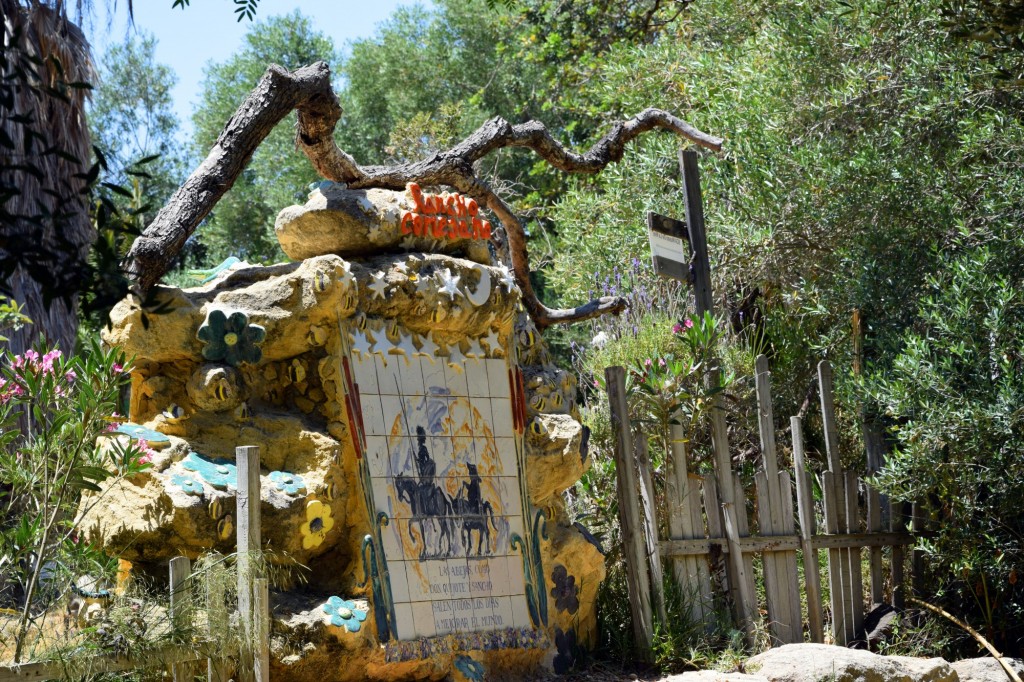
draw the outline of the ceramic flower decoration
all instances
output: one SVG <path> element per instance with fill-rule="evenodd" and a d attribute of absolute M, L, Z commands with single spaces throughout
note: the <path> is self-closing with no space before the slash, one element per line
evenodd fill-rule
<path fill-rule="evenodd" d="M 280 471 L 272 471 L 269 475 L 269 479 L 275 486 L 279 490 L 289 495 L 295 495 L 304 492 L 306 488 L 304 481 L 300 476 L 288 472 Z"/>
<path fill-rule="evenodd" d="M 484 680 L 485 672 L 483 664 L 465 655 L 458 655 L 454 662 L 455 667 L 461 672 L 466 679 L 472 682 L 480 682 Z"/>
<path fill-rule="evenodd" d="M 303 537 L 302 544 L 304 549 L 311 549 L 320 545 L 334 525 L 334 521 L 331 515 L 331 509 L 318 500 L 313 499 L 308 502 L 306 509 L 306 522 L 300 526 L 300 532 Z"/>
<path fill-rule="evenodd" d="M 202 479 L 217 489 L 225 490 L 230 486 L 237 486 L 237 469 L 235 464 L 226 460 L 214 460 L 206 458 L 198 453 L 192 452 L 182 462 L 185 469 L 198 473 Z"/>
<path fill-rule="evenodd" d="M 336 596 L 331 596 L 323 606 L 323 610 L 327 614 L 329 623 L 336 627 L 344 627 L 350 632 L 358 632 L 361 627 L 361 623 L 365 621 L 367 616 L 367 611 L 359 608 L 351 601 L 343 600 Z"/>
<path fill-rule="evenodd" d="M 263 355 L 259 347 L 266 335 L 265 329 L 261 326 L 249 323 L 247 315 L 237 310 L 228 316 L 223 310 L 210 310 L 205 322 L 198 329 L 197 338 L 205 343 L 202 354 L 205 359 L 211 361 L 222 361 L 235 367 L 243 362 L 253 364 L 258 363 Z"/>

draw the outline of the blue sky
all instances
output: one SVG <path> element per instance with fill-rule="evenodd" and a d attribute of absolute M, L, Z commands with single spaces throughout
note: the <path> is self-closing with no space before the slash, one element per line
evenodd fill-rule
<path fill-rule="evenodd" d="M 223 61 L 240 48 L 249 21 L 236 22 L 232 0 L 191 0 L 191 6 L 184 9 L 172 8 L 173 0 L 134 0 L 135 30 L 153 34 L 158 41 L 156 55 L 159 62 L 169 65 L 177 74 L 178 82 L 173 91 L 175 110 L 182 126 L 183 138 L 190 136 L 192 105 L 198 98 L 204 64 Z M 376 25 L 389 17 L 398 6 L 415 4 L 413 0 L 294 0 L 262 0 L 258 6 L 257 20 L 298 9 L 316 21 L 320 30 L 332 39 L 338 48 L 343 48 L 348 41 L 373 35 Z M 103 3 L 97 3 L 96 15 L 86 24 L 86 31 L 93 45 L 95 56 L 100 59 L 108 44 L 123 41 L 127 28 L 127 0 L 117 0 L 112 22 Z"/>

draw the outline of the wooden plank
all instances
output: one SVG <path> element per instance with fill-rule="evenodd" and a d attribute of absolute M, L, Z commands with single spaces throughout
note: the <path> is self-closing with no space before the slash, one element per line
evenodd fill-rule
<path fill-rule="evenodd" d="M 785 602 L 788 597 L 781 583 L 783 566 L 779 563 L 779 552 L 766 551 L 762 554 L 764 586 L 768 618 L 768 631 L 773 645 L 789 643 L 788 607 Z M 757 508 L 761 533 L 765 536 L 771 536 L 775 530 L 770 513 L 771 497 L 766 472 L 762 469 L 755 472 L 755 488 L 757 492 Z"/>
<path fill-rule="evenodd" d="M 733 573 L 736 577 L 740 602 L 739 608 L 743 616 L 741 622 L 746 634 L 747 640 L 752 646 L 755 642 L 756 634 L 755 625 L 757 614 L 756 592 L 752 588 L 752 575 L 748 574 L 739 545 L 740 531 L 737 511 L 733 504 L 722 504 L 726 535 L 731 548 L 730 563 L 733 567 Z"/>
<path fill-rule="evenodd" d="M 683 428 L 676 423 L 669 426 L 670 444 L 666 466 L 666 505 L 668 512 L 669 531 L 671 539 L 686 539 L 705 538 L 700 510 L 699 492 L 695 483 L 688 475 L 688 463 Z M 714 624 L 705 615 L 710 615 L 711 595 L 707 563 L 702 558 L 690 555 L 673 559 L 673 576 L 686 602 L 688 619 L 692 623 L 704 623 L 709 627 Z"/>
<path fill-rule="evenodd" d="M 748 514 L 746 506 L 746 497 L 738 476 L 733 476 L 734 490 L 736 528 L 741 539 L 749 537 Z M 758 594 L 754 579 L 753 557 L 751 553 L 745 553 L 741 552 L 744 569 L 743 575 L 736 578 L 744 583 L 747 592 L 753 599 L 754 617 L 759 617 L 758 603 L 757 598 Z"/>
<path fill-rule="evenodd" d="M 269 583 L 267 578 L 255 578 L 253 590 L 254 612 L 254 626 L 255 636 L 253 669 L 256 682 L 270 682 L 269 638 L 270 628 Z"/>
<path fill-rule="evenodd" d="M 731 573 L 731 563 L 726 558 L 727 543 L 725 543 L 724 516 L 719 500 L 717 479 L 711 478 L 704 478 L 701 485 L 709 539 L 722 540 L 717 545 L 721 551 L 713 555 L 708 549 L 709 568 L 715 577 L 718 590 L 722 595 L 728 595 L 731 601 L 735 606 L 735 615 L 736 622 L 741 622 L 740 599 L 736 580 L 729 580 Z"/>
<path fill-rule="evenodd" d="M 634 638 L 638 654 L 646 660 L 651 660 L 653 640 L 653 620 L 645 545 L 639 511 L 636 500 L 637 481 L 633 461 L 634 452 L 625 391 L 625 373 L 623 367 L 607 367 L 605 372 L 613 430 L 615 434 L 615 457 L 619 514 L 626 564 Z"/>
<path fill-rule="evenodd" d="M 830 598 L 830 606 L 832 617 L 832 634 L 833 644 L 844 646 L 848 643 L 846 627 L 846 610 L 844 604 L 844 563 L 841 549 L 830 549 L 828 555 L 828 563 Z M 839 530 L 839 520 L 836 496 L 836 474 L 830 471 L 822 473 L 822 485 L 824 509 L 825 532 L 831 534 L 837 534 Z"/>
<path fill-rule="evenodd" d="M 893 588 L 892 599 L 892 606 L 898 610 L 902 610 L 905 606 L 905 578 L 904 573 L 905 553 L 902 545 L 894 544 L 891 551 L 891 571 Z M 904 503 L 895 503 L 890 499 L 889 503 L 890 509 L 890 531 L 905 530 Z"/>
<path fill-rule="evenodd" d="M 836 535 L 818 534 L 809 538 L 813 550 L 873 547 L 902 546 L 915 544 L 914 536 L 904 533 L 880 532 L 882 533 L 861 533 Z M 709 554 L 712 546 L 718 546 L 724 555 L 730 551 L 726 540 L 719 538 L 697 539 L 690 540 L 675 540 L 663 541 L 659 543 L 660 554 L 665 557 L 674 557 Z M 753 537 L 741 537 L 739 543 L 743 554 L 753 554 L 768 551 L 784 552 L 802 549 L 802 538 L 796 534 L 783 536 Z"/>
<path fill-rule="evenodd" d="M 179 556 L 171 559 L 169 563 L 170 609 L 170 618 L 174 630 L 179 631 L 188 628 L 191 624 L 191 587 L 190 583 L 191 567 L 190 561 L 187 557 Z M 174 682 L 184 682 L 191 679 L 189 663 L 176 663 L 171 666 L 172 675 Z"/>
<path fill-rule="evenodd" d="M 228 632 L 229 618 L 226 602 L 226 589 L 223 583 L 215 579 L 207 582 L 206 606 L 207 620 L 207 635 L 210 641 L 222 641 Z M 220 651 L 215 651 L 207 663 L 207 674 L 209 682 L 227 682 L 229 678 L 229 667 L 225 655 Z"/>
<path fill-rule="evenodd" d="M 884 603 L 883 572 L 882 551 L 881 547 L 872 547 L 869 553 L 870 559 L 871 601 L 873 607 Z M 882 511 L 882 506 L 879 493 L 873 486 L 867 485 L 866 489 L 867 507 L 867 532 L 881 532 L 883 528 Z"/>
<path fill-rule="evenodd" d="M 795 416 L 790 418 L 794 460 L 794 472 L 796 480 L 798 510 L 800 523 L 800 531 L 808 609 L 808 622 L 811 641 L 815 643 L 824 643 L 823 619 L 821 597 L 820 570 L 818 560 L 818 551 L 813 547 L 812 540 L 816 531 L 815 525 L 814 502 L 810 479 L 806 466 L 801 418 Z"/>
<path fill-rule="evenodd" d="M 864 616 L 864 597 L 862 571 L 862 553 L 860 547 L 847 549 L 849 566 L 850 593 L 851 597 L 850 603 L 853 620 L 853 638 L 862 631 Z M 845 477 L 847 512 L 847 533 L 855 533 L 860 531 L 859 478 L 854 471 L 846 471 Z"/>
<path fill-rule="evenodd" d="M 785 572 L 783 576 L 789 595 L 789 603 L 792 643 L 803 643 L 803 624 L 801 604 L 798 562 L 796 550 L 790 550 L 782 553 L 785 561 Z M 788 471 L 780 471 L 778 475 L 781 498 L 782 532 L 792 536 L 795 532 L 795 517 L 793 507 L 793 495 L 791 479 Z"/>
<path fill-rule="evenodd" d="M 781 535 L 787 533 L 784 517 L 786 505 L 783 499 L 778 470 L 769 365 L 766 355 L 761 354 L 755 360 L 755 385 L 758 408 L 758 418 L 763 468 L 755 477 L 758 489 L 758 512 L 762 535 Z M 802 629 L 799 608 L 799 589 L 790 590 L 790 578 L 795 576 L 796 567 L 795 554 L 791 557 L 781 552 L 771 552 L 763 554 L 766 599 L 768 603 L 769 630 L 775 640 L 781 643 L 794 643 L 802 640 Z M 791 519 L 788 534 L 793 532 Z"/>
<path fill-rule="evenodd" d="M 260 463 L 259 448 L 255 446 L 241 446 L 236 448 L 237 486 L 237 521 L 236 538 L 237 598 L 241 629 L 243 634 L 240 661 L 236 675 L 239 682 L 252 682 L 254 673 L 252 644 L 255 640 L 254 603 L 253 582 L 255 578 L 254 556 L 261 548 L 260 483 Z"/>
<path fill-rule="evenodd" d="M 654 492 L 648 448 L 646 436 L 641 432 L 634 435 L 636 463 L 639 472 L 640 496 L 644 537 L 650 574 L 653 601 L 661 626 L 665 627 L 667 623 L 667 616 L 664 593 L 664 576 L 658 546 L 658 534 L 654 503 Z"/>

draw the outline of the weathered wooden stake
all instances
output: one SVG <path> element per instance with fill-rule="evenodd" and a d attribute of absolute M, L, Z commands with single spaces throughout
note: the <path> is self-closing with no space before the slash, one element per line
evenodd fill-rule
<path fill-rule="evenodd" d="M 211 580 L 207 586 L 207 634 L 211 643 L 216 643 L 218 639 L 225 637 L 228 631 L 229 618 L 225 600 L 225 586 L 216 580 Z M 207 664 L 207 670 L 209 682 L 225 682 L 229 679 L 227 662 L 223 655 L 223 645 L 216 649 L 217 653 L 209 658 Z"/>
<path fill-rule="evenodd" d="M 640 496 L 645 543 L 650 571 L 650 579 L 654 604 L 661 626 L 665 627 L 667 623 L 667 613 L 664 592 L 664 577 L 658 544 L 659 540 L 654 500 L 654 490 L 647 441 L 645 436 L 641 433 L 634 439 L 637 467 L 639 472 Z"/>
<path fill-rule="evenodd" d="M 821 597 L 820 570 L 818 560 L 818 551 L 814 549 L 811 541 L 816 531 L 815 524 L 814 501 L 809 474 L 806 469 L 802 423 L 799 417 L 793 416 L 790 421 L 794 458 L 794 473 L 796 481 L 798 510 L 800 521 L 800 531 L 808 608 L 808 622 L 812 642 L 823 643 L 823 623 Z"/>
<path fill-rule="evenodd" d="M 269 584 L 267 578 L 256 578 L 253 585 L 254 619 L 253 623 L 255 636 L 254 647 L 254 677 L 257 682 L 269 682 L 270 676 L 269 643 L 270 621 L 269 592 Z"/>
<path fill-rule="evenodd" d="M 170 617 L 175 630 L 186 628 L 191 625 L 191 586 L 188 581 L 191 575 L 191 567 L 190 560 L 186 557 L 179 556 L 171 559 L 169 563 L 170 593 Z M 174 663 L 172 667 L 172 675 L 174 682 L 184 682 L 191 679 L 189 663 Z"/>
<path fill-rule="evenodd" d="M 254 563 L 255 555 L 261 548 L 260 485 L 260 465 L 259 448 L 255 446 L 241 446 L 236 448 L 237 484 L 237 547 L 236 561 L 238 586 L 237 593 L 238 608 L 243 639 L 239 657 L 239 665 L 235 676 L 242 682 L 252 682 L 254 673 L 254 645 L 256 641 L 254 591 L 255 570 Z"/>
<path fill-rule="evenodd" d="M 615 452 L 617 488 L 620 522 L 626 560 L 627 578 L 630 594 L 630 602 L 635 643 L 640 657 L 649 661 L 652 655 L 653 633 L 653 619 L 644 534 L 636 497 L 638 486 L 634 465 L 634 449 L 625 390 L 625 370 L 621 367 L 607 367 L 605 372 L 611 415 L 612 427 L 615 433 Z"/>
<path fill-rule="evenodd" d="M 689 478 L 686 446 L 682 427 L 676 423 L 669 426 L 669 449 L 667 461 L 666 492 L 670 539 L 693 539 L 705 537 L 700 504 L 700 494 L 694 481 Z M 686 600 L 690 623 L 704 622 L 706 630 L 714 626 L 710 618 L 712 599 L 708 566 L 703 557 L 691 556 L 673 559 L 673 572 L 675 580 Z"/>

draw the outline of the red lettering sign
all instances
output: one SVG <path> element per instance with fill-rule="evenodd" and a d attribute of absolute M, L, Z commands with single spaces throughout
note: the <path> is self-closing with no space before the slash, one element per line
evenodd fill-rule
<path fill-rule="evenodd" d="M 417 183 L 408 183 L 407 191 L 415 206 L 415 210 L 406 212 L 401 216 L 400 227 L 402 235 L 412 234 L 418 237 L 430 236 L 434 239 L 471 239 L 490 240 L 492 230 L 490 222 L 478 217 L 479 207 L 476 201 L 456 193 L 444 193 L 440 195 L 424 194 Z"/>

